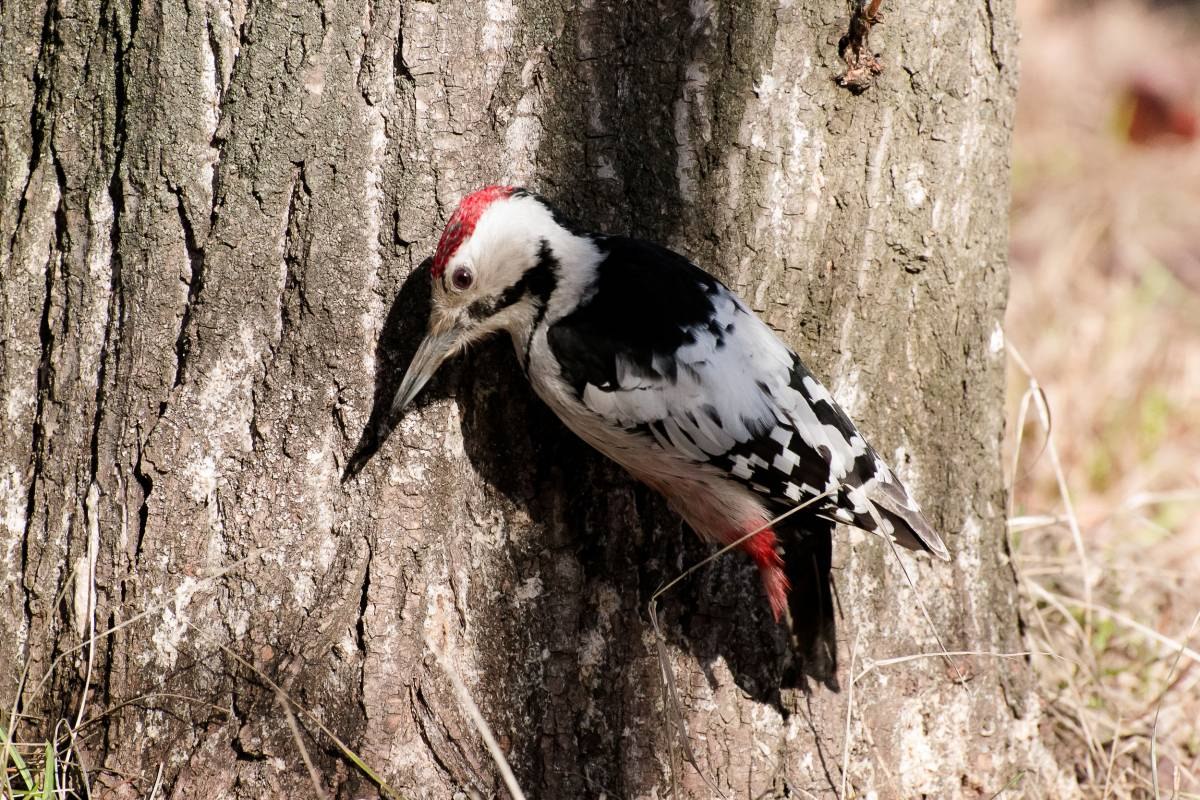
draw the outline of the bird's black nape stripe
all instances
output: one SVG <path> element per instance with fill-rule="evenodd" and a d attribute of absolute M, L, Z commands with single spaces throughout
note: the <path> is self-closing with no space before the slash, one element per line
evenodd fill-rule
<path fill-rule="evenodd" d="M 528 291 L 536 300 L 536 311 L 524 349 L 523 369 L 528 373 L 531 346 L 534 333 L 540 326 L 545 316 L 550 297 L 556 287 L 559 275 L 560 263 L 544 238 L 540 244 L 538 261 L 537 265 L 523 276 L 522 281 L 528 279 Z"/>
<path fill-rule="evenodd" d="M 524 282 L 530 295 L 534 297 L 541 309 L 539 317 L 543 314 L 550 297 L 557 284 L 560 266 L 559 262 L 545 239 L 540 241 L 538 261 L 534 268 L 526 272 L 519 283 Z"/>

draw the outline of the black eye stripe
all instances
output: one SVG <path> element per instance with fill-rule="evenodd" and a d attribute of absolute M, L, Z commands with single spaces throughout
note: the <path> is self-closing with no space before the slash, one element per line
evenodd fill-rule
<path fill-rule="evenodd" d="M 475 321 L 481 321 L 494 315 L 498 310 L 496 301 L 493 299 L 481 299 L 471 304 L 467 310 L 468 315 Z"/>

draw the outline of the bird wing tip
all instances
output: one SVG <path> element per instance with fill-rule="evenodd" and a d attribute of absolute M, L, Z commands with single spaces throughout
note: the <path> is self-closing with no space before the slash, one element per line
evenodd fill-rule
<path fill-rule="evenodd" d="M 938 535 L 918 511 L 919 523 L 915 524 L 912 519 L 905 519 L 909 524 L 915 537 L 925 550 L 938 559 L 948 563 L 951 559 L 948 549 L 939 534 Z"/>
<path fill-rule="evenodd" d="M 951 556 L 943 541 L 935 535 L 935 543 L 925 543 L 935 545 L 930 547 L 930 553 L 942 561 L 947 562 L 951 561 Z"/>
<path fill-rule="evenodd" d="M 880 484 L 880 490 L 869 495 L 871 502 L 881 511 L 891 518 L 893 524 L 899 523 L 901 527 L 897 542 L 912 549 L 923 550 L 942 561 L 948 562 L 952 559 L 944 542 L 903 488 L 897 484 Z"/>

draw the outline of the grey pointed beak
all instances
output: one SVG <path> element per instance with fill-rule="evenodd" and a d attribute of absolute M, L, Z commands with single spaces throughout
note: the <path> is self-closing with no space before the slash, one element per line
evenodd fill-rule
<path fill-rule="evenodd" d="M 393 402 L 390 415 L 392 419 L 410 404 L 436 372 L 442 362 L 456 350 L 460 332 L 455 327 L 443 333 L 429 333 L 417 350 L 402 380 Z"/>

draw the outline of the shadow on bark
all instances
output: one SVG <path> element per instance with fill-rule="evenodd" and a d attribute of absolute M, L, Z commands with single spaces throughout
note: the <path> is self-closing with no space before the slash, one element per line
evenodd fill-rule
<path fill-rule="evenodd" d="M 632 759 L 628 747 L 663 748 L 670 733 L 660 721 L 661 686 L 653 649 L 646 647 L 647 603 L 657 588 L 711 553 L 654 494 L 574 437 L 534 396 L 505 339 L 498 337 L 461 357 L 461 426 L 465 452 L 481 479 L 534 522 L 535 536 L 507 545 L 495 577 L 544 580 L 544 589 L 528 600 L 472 609 L 480 669 L 489 677 L 478 698 L 496 728 L 514 730 L 508 756 L 523 787 L 539 796 L 582 796 L 604 792 L 636 797 L 648 793 L 661 780 L 657 759 Z M 599 220 L 617 232 L 670 242 L 678 231 L 695 240 L 696 220 L 687 228 L 686 216 L 703 216 L 707 207 L 681 195 L 676 128 L 677 101 L 689 96 L 687 63 L 712 61 L 713 138 L 693 154 L 697 171 L 717 162 L 736 134 L 736 120 L 719 119 L 721 93 L 746 94 L 758 72 L 725 53 L 725 45 L 760 36 L 752 10 L 719 5 L 721 37 L 709 37 L 697 24 L 688 0 L 671 0 L 666 5 L 624 4 L 621 15 L 573 15 L 555 35 L 554 59 L 576 66 L 581 87 L 558 86 L 543 117 L 548 133 L 538 154 L 538 176 L 531 186 L 582 223 Z M 722 661 L 740 690 L 784 714 L 805 714 L 804 704 L 785 698 L 786 689 L 837 688 L 835 605 L 830 576 L 830 528 L 805 522 L 779 530 L 787 546 L 786 566 L 791 583 L 792 632 L 772 620 L 753 565 L 738 553 L 717 559 L 660 600 L 661 625 L 671 647 L 691 653 L 714 691 L 723 681 L 717 670 Z M 398 420 L 387 418 L 395 390 L 424 333 L 429 312 L 428 260 L 404 282 L 390 310 L 377 349 L 373 411 L 343 477 L 356 474 L 383 445 Z M 444 395 L 454 376 L 448 365 L 415 402 L 424 405 Z M 611 163 L 616 181 L 597 178 L 596 160 Z M 579 41 L 594 49 L 590 59 L 576 58 Z M 609 132 L 595 133 L 595 119 L 605 119 Z M 512 57 L 508 69 L 520 71 L 522 58 Z"/>
<path fill-rule="evenodd" d="M 370 415 L 358 442 L 343 471 L 342 478 L 343 483 L 357 475 L 384 444 L 402 415 L 392 415 L 391 410 L 392 403 L 405 372 L 425 334 L 431 310 L 431 257 L 427 257 L 406 279 L 394 299 L 381 331 L 375 350 L 376 375 L 374 393 Z M 452 371 L 448 363 L 445 368 L 439 371 L 413 402 L 412 407 L 424 407 L 435 400 L 446 396 L 445 374 Z"/>

